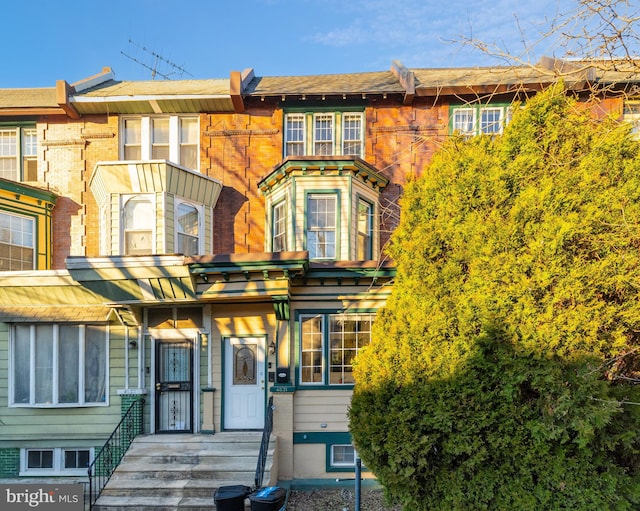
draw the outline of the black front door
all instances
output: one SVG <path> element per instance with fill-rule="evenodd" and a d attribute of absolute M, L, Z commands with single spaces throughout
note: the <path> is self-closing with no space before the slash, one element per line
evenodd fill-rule
<path fill-rule="evenodd" d="M 156 431 L 160 433 L 175 432 L 181 433 L 193 431 L 193 413 L 192 408 L 193 398 L 192 343 L 188 340 L 158 340 L 156 352 Z"/>

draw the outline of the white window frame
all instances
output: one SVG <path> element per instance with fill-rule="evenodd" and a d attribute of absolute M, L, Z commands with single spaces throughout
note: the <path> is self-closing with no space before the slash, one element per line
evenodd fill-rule
<path fill-rule="evenodd" d="M 4 127 L 0 126 L 0 177 L 6 179 L 18 182 L 33 181 L 37 181 L 37 132 L 35 126 L 31 127 Z M 5 175 L 2 163 L 13 161 L 14 168 L 10 174 Z M 35 179 L 27 179 L 27 175 L 31 164 L 35 164 L 35 169 L 36 174 Z M 8 141 L 9 136 L 13 142 Z"/>
<path fill-rule="evenodd" d="M 474 136 L 482 134 L 491 135 L 489 136 L 502 134 L 505 126 L 509 123 L 511 116 L 511 108 L 509 105 L 495 104 L 487 104 L 485 105 L 474 105 L 452 106 L 450 110 L 450 131 L 466 137 Z M 494 114 L 497 113 L 499 118 L 490 122 L 485 125 L 485 114 Z"/>
<path fill-rule="evenodd" d="M 6 244 L 12 247 L 32 249 L 32 263 L 30 268 L 0 268 L 3 271 L 9 271 L 32 270 L 36 268 L 36 262 L 37 258 L 36 249 L 36 241 L 37 237 L 36 232 L 36 219 L 32 217 L 10 213 L 0 209 L 0 215 L 8 217 L 9 221 L 9 239 Z M 26 230 L 16 231 L 10 225 L 15 221 L 30 223 L 30 233 Z M 2 241 L 3 234 L 0 231 L 0 241 Z M 13 243 L 15 237 L 20 239 L 15 239 L 16 243 Z M 26 243 L 30 240 L 30 244 Z"/>
<path fill-rule="evenodd" d="M 99 407 L 109 406 L 109 337 L 107 325 L 85 325 L 68 323 L 43 323 L 39 324 L 21 324 L 20 326 L 29 328 L 29 401 L 22 403 L 15 401 L 16 384 L 15 380 L 17 372 L 20 368 L 16 367 L 16 360 L 17 352 L 16 345 L 17 341 L 15 329 L 17 325 L 11 325 L 10 332 L 9 389 L 9 406 L 27 408 L 66 408 Z M 77 386 L 78 401 L 73 402 L 60 402 L 59 391 L 60 374 L 62 370 L 58 359 L 60 338 L 59 331 L 60 326 L 76 328 L 78 345 Z M 104 401 L 85 401 L 85 392 L 87 387 L 85 379 L 86 370 L 85 359 L 87 342 L 86 327 L 98 327 L 103 330 L 104 340 Z M 51 402 L 43 403 L 36 402 L 37 383 L 36 378 L 36 326 L 51 326 L 52 332 L 51 347 L 52 351 L 51 366 Z"/>
<path fill-rule="evenodd" d="M 199 255 L 203 254 L 203 247 L 204 243 L 203 236 L 204 230 L 203 225 L 204 213 L 204 209 L 202 205 L 196 204 L 186 201 L 178 200 L 180 201 L 176 201 L 174 213 L 175 235 L 175 251 L 179 252 L 178 241 L 181 235 L 193 236 L 191 234 L 182 232 L 180 228 L 180 223 L 178 217 L 180 206 L 186 206 L 194 208 L 196 211 L 198 216 L 197 233 L 197 251 L 193 254 L 183 254 L 186 255 Z"/>
<path fill-rule="evenodd" d="M 336 142 L 336 117 L 334 113 L 325 112 L 321 113 L 314 113 L 313 118 L 313 154 L 319 156 L 331 156 L 335 154 Z M 325 131 L 328 135 L 328 137 L 324 135 Z"/>
<path fill-rule="evenodd" d="M 353 444 L 330 444 L 330 461 L 329 463 L 331 468 L 351 468 L 355 467 L 358 456 L 357 452 Z M 345 449 L 346 448 L 351 448 L 353 452 L 353 462 L 339 462 L 335 460 L 336 454 L 334 449 L 339 448 Z"/>
<path fill-rule="evenodd" d="M 289 220 L 287 216 L 287 199 L 276 201 L 272 206 L 271 211 L 271 230 L 272 234 L 271 239 L 272 243 L 271 252 L 283 252 L 287 251 L 289 246 L 288 239 L 288 224 Z"/>
<path fill-rule="evenodd" d="M 153 137 L 153 122 L 157 120 L 169 120 L 169 129 L 168 150 L 169 156 L 167 160 L 177 165 L 181 166 L 181 148 L 185 145 L 182 139 L 182 121 L 188 120 L 197 122 L 197 132 L 200 132 L 199 116 L 191 115 L 187 116 L 169 115 L 152 115 L 148 116 L 122 116 L 121 121 L 120 128 L 122 135 L 120 143 L 120 160 L 127 161 L 125 157 L 125 126 L 128 121 L 140 120 L 140 131 L 139 136 L 140 156 L 139 160 L 130 160 L 133 161 L 150 161 L 154 159 L 152 157 L 154 144 Z M 199 171 L 199 157 L 196 158 L 197 167 L 189 170 Z M 196 153 L 199 154 L 199 146 L 200 142 L 198 136 Z M 193 147 L 194 143 L 190 142 L 188 146 Z M 162 146 L 168 145 L 163 141 Z M 131 146 L 137 146 L 137 143 Z"/>
<path fill-rule="evenodd" d="M 375 319 L 375 313 L 301 313 L 299 317 L 300 359 L 299 384 L 303 386 L 328 386 L 335 387 L 352 386 L 354 381 L 344 381 L 345 368 L 353 366 L 344 362 L 345 352 L 355 351 L 354 356 L 348 361 L 352 362 L 359 350 L 370 344 L 372 324 Z M 331 331 L 332 320 L 348 322 L 366 321 L 369 325 L 368 331 L 362 330 L 357 332 L 341 330 Z M 356 335 L 356 346 L 345 346 L 344 337 L 350 335 Z M 312 331 L 308 331 L 314 338 L 305 338 L 305 325 L 307 321 L 315 323 Z M 332 356 L 336 352 L 343 363 L 333 363 Z M 340 372 L 339 381 L 331 381 L 333 372 Z M 320 340 L 319 344 L 313 341 Z"/>
<path fill-rule="evenodd" d="M 284 156 L 301 156 L 305 155 L 306 137 L 306 131 L 305 114 L 301 113 L 291 113 L 285 115 L 285 127 Z M 301 135 L 301 137 L 293 136 L 294 135 Z"/>
<path fill-rule="evenodd" d="M 363 152 L 364 126 L 364 117 L 362 113 L 348 112 L 344 112 L 341 119 L 342 129 L 342 147 L 341 154 L 351 156 L 362 157 Z M 357 144 L 358 148 L 357 152 L 351 152 L 346 149 L 347 144 Z M 347 136 L 351 130 L 355 130 L 359 133 L 357 138 L 347 138 Z M 357 127 L 351 126 L 349 123 L 356 120 Z"/>
<path fill-rule="evenodd" d="M 373 256 L 375 252 L 373 247 L 374 239 L 373 235 L 374 215 L 375 208 L 373 203 L 361 196 L 358 196 L 356 202 L 356 220 L 355 224 L 356 245 L 356 260 L 372 260 Z M 365 220 L 366 224 L 365 231 L 361 230 L 361 218 L 360 211 L 361 205 L 366 206 L 368 210 Z M 366 244 L 364 251 L 369 253 L 361 254 L 361 239 L 363 239 Z"/>
<path fill-rule="evenodd" d="M 89 457 L 88 461 L 89 465 L 93 461 L 95 453 L 95 449 L 91 447 L 46 447 L 42 448 L 20 448 L 20 476 L 50 476 L 54 475 L 69 476 L 86 476 L 88 467 L 72 468 L 65 468 L 65 456 L 67 451 L 88 451 Z M 29 452 L 44 452 L 49 450 L 52 455 L 52 468 L 29 468 L 28 463 Z"/>
<path fill-rule="evenodd" d="M 137 255 L 151 255 L 155 252 L 156 244 L 156 212 L 157 210 L 155 194 L 120 194 L 120 207 L 121 215 L 120 222 L 121 226 L 120 233 L 120 255 L 136 255 L 127 253 L 127 233 L 139 233 L 151 231 L 151 244 L 149 252 L 141 252 Z M 133 200 L 146 200 L 151 204 L 151 208 L 154 213 L 153 218 L 146 220 L 150 221 L 150 229 L 131 228 L 127 225 L 126 214 L 126 208 L 128 203 Z"/>

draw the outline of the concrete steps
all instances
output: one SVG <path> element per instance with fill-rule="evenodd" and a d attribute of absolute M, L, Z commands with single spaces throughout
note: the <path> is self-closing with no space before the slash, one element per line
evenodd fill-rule
<path fill-rule="evenodd" d="M 216 489 L 223 486 L 242 485 L 253 487 L 262 433 L 258 432 L 224 432 L 213 435 L 147 435 L 136 438 L 102 492 L 94 508 L 95 511 L 175 511 L 179 510 L 198 511 L 210 511 L 215 508 L 214 495 Z M 277 439 L 272 435 L 266 465 L 263 486 L 276 485 L 277 475 L 273 469 Z"/>

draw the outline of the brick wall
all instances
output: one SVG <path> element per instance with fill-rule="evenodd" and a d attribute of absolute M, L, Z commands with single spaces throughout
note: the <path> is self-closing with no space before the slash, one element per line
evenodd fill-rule
<path fill-rule="evenodd" d="M 4 448 L 0 450 L 0 478 L 14 478 L 19 476 L 20 464 L 20 448 Z"/>

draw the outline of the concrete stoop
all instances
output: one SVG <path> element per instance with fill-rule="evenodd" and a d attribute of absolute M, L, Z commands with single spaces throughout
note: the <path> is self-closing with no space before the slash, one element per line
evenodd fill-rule
<path fill-rule="evenodd" d="M 93 509 L 97 511 L 170 511 L 184 510 L 195 511 L 215 510 L 214 495 L 216 488 L 232 485 L 245 485 L 253 488 L 262 432 L 223 432 L 212 435 L 147 435 L 136 438 L 102 492 Z M 278 477 L 272 467 L 278 438 L 271 436 L 264 477 L 263 486 L 274 484 Z"/>

